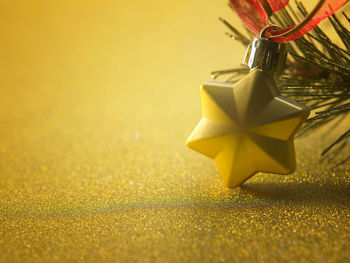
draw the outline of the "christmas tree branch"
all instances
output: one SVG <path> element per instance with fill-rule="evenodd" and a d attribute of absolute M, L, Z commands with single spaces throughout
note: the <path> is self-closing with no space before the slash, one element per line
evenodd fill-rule
<path fill-rule="evenodd" d="M 349 25 L 347 29 L 336 15 L 332 15 L 329 19 L 331 25 L 341 40 L 344 47 L 337 45 L 320 27 L 315 27 L 312 33 L 310 33 L 288 45 L 289 55 L 286 63 L 286 67 L 277 84 L 281 89 L 282 94 L 305 104 L 313 111 L 313 115 L 309 118 L 304 126 L 298 134 L 299 137 L 308 134 L 333 121 L 337 123 L 344 119 L 350 115 L 350 32 L 348 29 L 350 26 L 350 19 L 343 11 L 342 15 Z M 277 24 L 284 28 L 298 23 L 307 15 L 307 11 L 301 2 L 297 1 L 295 10 L 289 6 L 285 9 L 279 11 L 271 17 L 271 23 Z M 328 155 L 330 160 L 335 158 L 350 145 L 350 129 L 349 129 L 328 146 L 322 153 L 322 156 Z M 212 72 L 212 78 L 216 79 L 227 75 L 225 81 L 230 82 L 235 82 L 250 71 L 246 66 L 242 66 L 234 69 L 219 70 Z M 246 36 L 224 19 L 220 18 L 220 21 L 230 30 L 225 34 L 231 38 L 238 41 L 245 46 L 249 45 L 252 34 Z M 350 160 L 350 155 L 336 164 L 340 165 Z"/>

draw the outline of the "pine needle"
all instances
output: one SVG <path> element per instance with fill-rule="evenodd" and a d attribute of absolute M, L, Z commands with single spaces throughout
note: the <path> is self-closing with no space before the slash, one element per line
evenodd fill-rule
<path fill-rule="evenodd" d="M 298 133 L 298 137 L 309 134 L 330 123 L 345 120 L 350 114 L 350 19 L 343 11 L 342 15 L 346 21 L 346 27 L 335 14 L 328 18 L 331 25 L 343 43 L 343 47 L 335 44 L 327 34 L 318 27 L 303 37 L 288 44 L 289 54 L 284 72 L 281 75 L 277 85 L 281 88 L 282 94 L 307 105 L 311 110 L 315 110 L 313 117 L 309 118 L 304 126 Z M 271 23 L 278 24 L 283 27 L 289 26 L 299 22 L 301 18 L 307 16 L 307 11 L 301 2 L 296 1 L 296 8 L 289 7 L 274 14 L 271 18 Z M 322 152 L 322 156 L 328 156 L 329 161 L 333 159 L 350 146 L 350 128 L 335 140 Z M 220 70 L 212 72 L 212 78 L 217 79 L 227 74 L 225 81 L 234 83 L 250 71 L 245 65 L 240 67 L 232 69 Z M 246 46 L 251 42 L 252 34 L 247 36 L 234 27 L 224 19 L 219 19 L 231 32 L 226 35 Z M 350 154 L 335 165 L 337 166 L 341 165 L 350 160 Z M 337 130 L 333 126 L 332 131 Z"/>

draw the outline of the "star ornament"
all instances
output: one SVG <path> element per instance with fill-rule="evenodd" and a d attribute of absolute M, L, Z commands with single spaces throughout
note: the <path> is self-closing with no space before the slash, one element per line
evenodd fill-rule
<path fill-rule="evenodd" d="M 296 168 L 294 144 L 293 140 L 296 133 L 308 116 L 310 111 L 305 106 L 280 95 L 275 83 L 268 74 L 259 69 L 255 69 L 236 84 L 215 82 L 206 82 L 201 87 L 200 93 L 203 117 L 186 142 L 188 147 L 210 158 L 214 159 L 227 187 L 232 188 L 240 185 L 258 172 L 262 172 L 278 174 L 291 174 Z"/>

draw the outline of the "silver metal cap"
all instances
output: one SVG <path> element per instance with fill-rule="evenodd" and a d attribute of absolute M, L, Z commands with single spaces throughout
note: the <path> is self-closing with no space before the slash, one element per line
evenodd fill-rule
<path fill-rule="evenodd" d="M 243 64 L 246 64 L 251 70 L 257 68 L 262 70 L 273 75 L 278 76 L 282 72 L 285 62 L 287 54 L 287 48 L 286 44 L 276 42 L 264 37 L 258 36 L 260 37 L 255 37 L 247 49 Z"/>

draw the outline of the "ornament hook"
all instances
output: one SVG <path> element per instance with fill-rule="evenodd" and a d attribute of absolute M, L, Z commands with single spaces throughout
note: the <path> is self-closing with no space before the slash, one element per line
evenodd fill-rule
<path fill-rule="evenodd" d="M 280 27 L 274 24 L 270 24 L 268 25 L 261 30 L 259 36 L 261 38 L 269 38 L 267 37 L 266 37 L 266 33 L 271 29 L 280 29 Z"/>

